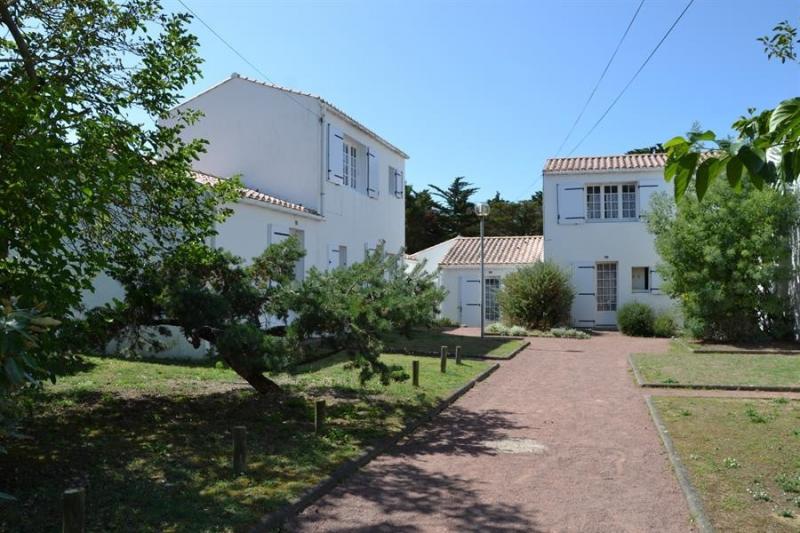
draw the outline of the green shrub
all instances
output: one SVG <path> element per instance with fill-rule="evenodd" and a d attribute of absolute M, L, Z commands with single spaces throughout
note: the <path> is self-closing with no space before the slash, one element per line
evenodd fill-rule
<path fill-rule="evenodd" d="M 553 327 L 563 325 L 569 321 L 571 307 L 574 297 L 574 291 L 571 285 L 569 274 L 553 262 L 543 261 L 520 269 L 506 276 L 503 281 L 503 286 L 498 296 L 501 314 L 505 323 L 531 329 L 548 330 Z"/>
<path fill-rule="evenodd" d="M 623 334 L 631 336 L 653 336 L 654 332 L 654 313 L 651 307 L 641 302 L 629 302 L 620 307 L 617 313 L 617 318 L 619 329 Z"/>
<path fill-rule="evenodd" d="M 677 322 L 671 312 L 667 311 L 663 311 L 656 314 L 653 324 L 653 332 L 656 337 L 672 337 L 676 334 L 678 327 Z"/>
<path fill-rule="evenodd" d="M 450 327 L 457 327 L 460 325 L 448 317 L 437 317 L 433 322 L 434 327 L 441 327 L 445 328 Z"/>
<path fill-rule="evenodd" d="M 583 331 L 571 328 L 565 328 L 552 328 L 549 333 L 554 337 L 561 338 L 586 339 L 591 338 L 591 335 Z"/>
<path fill-rule="evenodd" d="M 518 326 L 513 326 L 508 329 L 508 335 L 513 336 L 525 336 L 527 335 L 527 331 L 524 327 Z"/>
<path fill-rule="evenodd" d="M 500 323 L 493 323 L 486 327 L 485 332 L 489 334 L 496 335 L 508 335 L 508 327 Z"/>

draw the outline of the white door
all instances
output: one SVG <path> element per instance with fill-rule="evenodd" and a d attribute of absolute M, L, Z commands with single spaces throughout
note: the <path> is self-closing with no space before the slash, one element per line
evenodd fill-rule
<path fill-rule="evenodd" d="M 617 263 L 613 262 L 599 262 L 595 265 L 596 279 L 596 327 L 613 327 L 617 325 L 616 317 L 618 294 L 618 282 Z"/>
<path fill-rule="evenodd" d="M 468 276 L 460 276 L 460 323 L 467 326 L 480 326 L 481 302 L 480 280 L 479 276 Z"/>

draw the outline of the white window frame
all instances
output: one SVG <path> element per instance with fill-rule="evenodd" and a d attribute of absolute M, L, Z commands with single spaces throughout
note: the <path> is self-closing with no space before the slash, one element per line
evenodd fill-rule
<path fill-rule="evenodd" d="M 638 221 L 639 208 L 638 191 L 638 184 L 635 182 L 605 182 L 586 184 L 584 191 L 585 220 L 588 222 L 613 222 Z M 634 192 L 635 204 L 633 216 L 624 217 L 625 205 L 624 199 L 625 195 L 624 187 L 634 186 Z M 613 202 L 615 209 L 608 209 L 608 211 L 616 211 L 616 216 L 607 216 L 607 204 L 608 196 L 613 195 L 617 196 L 614 202 Z M 613 193 L 606 189 L 616 188 L 616 192 Z M 593 197 L 591 203 L 589 196 Z M 599 211 L 596 204 L 599 203 Z"/>
<path fill-rule="evenodd" d="M 357 187 L 358 150 L 356 144 L 346 139 L 342 141 L 343 151 L 343 169 L 344 185 L 356 189 Z"/>

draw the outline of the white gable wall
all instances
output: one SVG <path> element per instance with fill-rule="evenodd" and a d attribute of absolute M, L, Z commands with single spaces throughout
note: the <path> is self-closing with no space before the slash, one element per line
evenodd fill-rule
<path fill-rule="evenodd" d="M 617 309 L 629 301 L 641 301 L 658 310 L 668 308 L 673 304 L 669 298 L 658 291 L 636 292 L 632 291 L 632 267 L 656 267 L 660 261 L 654 246 L 654 240 L 642 218 L 630 221 L 590 221 L 585 218 L 586 203 L 585 186 L 593 184 L 617 184 L 636 182 L 646 186 L 638 190 L 639 203 L 636 214 L 641 213 L 652 193 L 662 191 L 671 194 L 671 185 L 664 180 L 662 169 L 640 171 L 623 171 L 599 173 L 544 174 L 543 183 L 544 205 L 544 252 L 546 259 L 554 261 L 570 271 L 578 294 L 573 307 L 573 324 L 577 326 L 616 325 L 615 317 L 608 325 L 608 316 L 598 317 L 596 311 L 596 273 L 587 268 L 601 262 L 617 262 Z M 658 276 L 653 275 L 653 285 L 659 285 Z"/>

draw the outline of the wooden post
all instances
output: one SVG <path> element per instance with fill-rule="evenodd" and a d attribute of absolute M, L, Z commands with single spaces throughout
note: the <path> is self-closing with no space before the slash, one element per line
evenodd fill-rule
<path fill-rule="evenodd" d="M 447 360 L 448 352 L 448 347 L 446 346 L 441 346 L 440 353 L 440 370 L 442 373 L 446 373 Z"/>
<path fill-rule="evenodd" d="M 457 365 L 461 365 L 462 364 L 461 359 L 461 346 L 456 346 L 455 349 L 455 360 Z"/>
<path fill-rule="evenodd" d="M 85 488 L 74 488 L 63 491 L 62 501 L 63 515 L 62 529 L 63 533 L 84 533 L 85 529 Z"/>
<path fill-rule="evenodd" d="M 315 403 L 315 418 L 314 423 L 315 433 L 319 434 L 323 432 L 325 423 L 326 408 L 326 404 L 325 400 L 317 400 Z"/>
<path fill-rule="evenodd" d="M 233 466 L 234 474 L 239 475 L 245 473 L 247 469 L 247 458 L 246 435 L 246 426 L 235 426 L 233 429 Z"/>
<path fill-rule="evenodd" d="M 419 387 L 419 362 L 418 360 L 414 360 L 413 362 L 412 360 L 412 380 L 413 386 L 418 387 Z"/>

